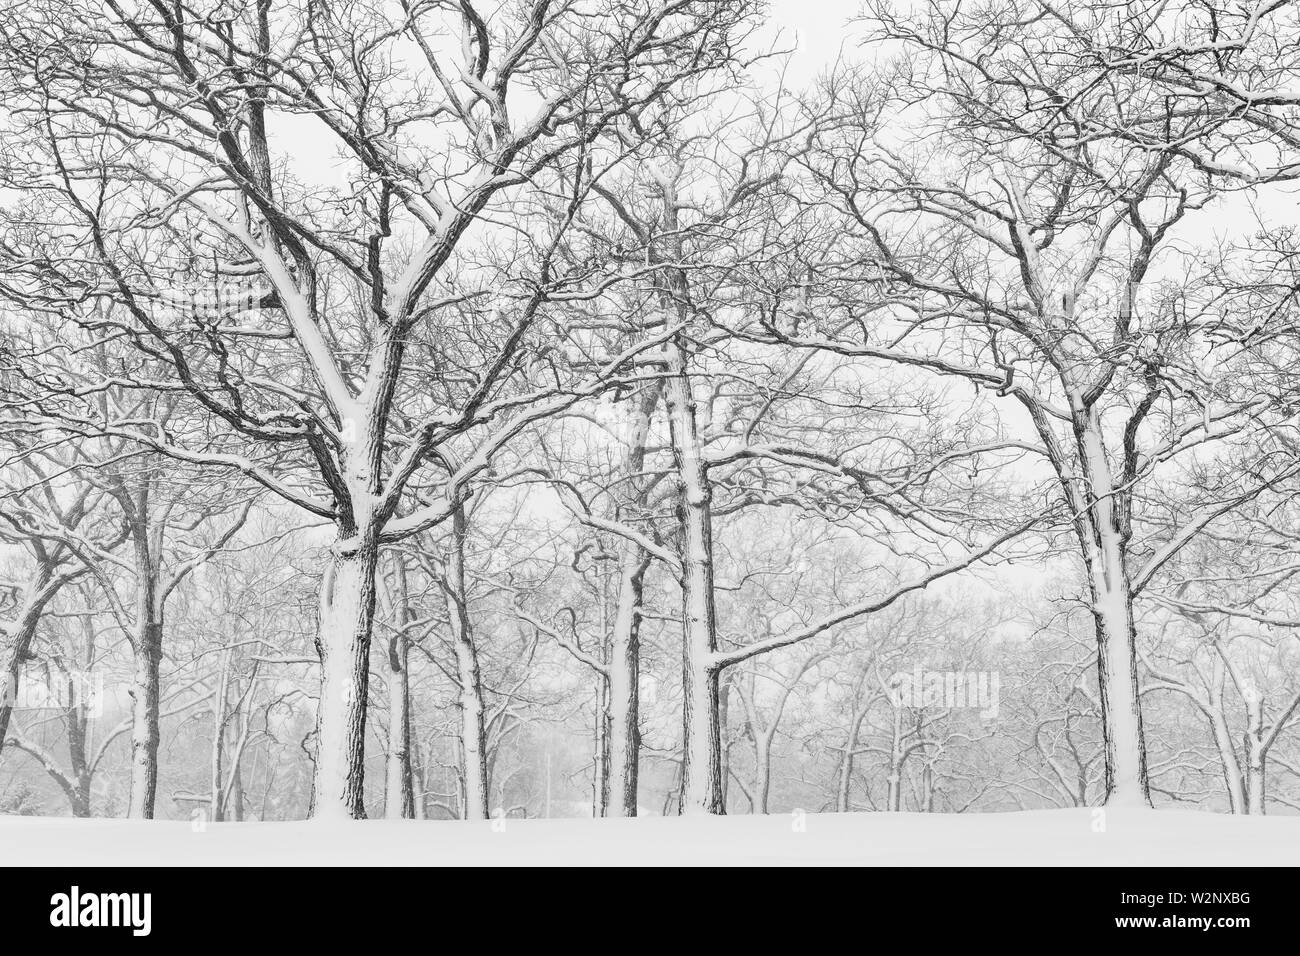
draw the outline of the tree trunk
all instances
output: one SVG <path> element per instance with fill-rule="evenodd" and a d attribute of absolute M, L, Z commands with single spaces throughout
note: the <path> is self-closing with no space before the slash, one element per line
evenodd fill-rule
<path fill-rule="evenodd" d="M 836 812 L 845 813 L 849 812 L 851 792 L 851 784 L 853 768 L 852 736 L 839 764 L 836 794 Z"/>
<path fill-rule="evenodd" d="M 887 780 L 887 791 L 886 810 L 893 812 L 900 812 L 902 807 L 902 776 L 905 754 L 903 746 L 902 717 L 901 709 L 895 705 L 893 716 L 889 769 Z"/>
<path fill-rule="evenodd" d="M 606 817 L 611 796 L 610 757 L 610 689 L 607 675 L 602 672 L 595 688 L 592 766 L 593 770 L 592 787 L 592 812 L 594 818 Z"/>
<path fill-rule="evenodd" d="M 762 733 L 755 740 L 756 765 L 755 770 L 755 812 L 761 814 L 768 814 L 771 782 L 771 753 L 772 735 L 767 733 Z"/>
<path fill-rule="evenodd" d="M 235 822 L 244 822 L 244 802 L 245 798 L 241 762 L 237 756 L 232 772 L 229 802 L 227 806 L 223 801 L 223 808 L 227 814 L 232 816 Z"/>
<path fill-rule="evenodd" d="M 86 779 L 77 779 L 75 789 L 69 794 L 71 811 L 73 817 L 87 819 L 92 816 L 90 801 L 90 780 Z"/>
<path fill-rule="evenodd" d="M 1247 684 L 1243 689 L 1247 710 L 1248 724 L 1245 736 L 1246 763 L 1245 812 L 1252 815 L 1265 815 L 1267 745 L 1264 741 L 1263 702 L 1252 684 Z"/>
<path fill-rule="evenodd" d="M 678 486 L 677 515 L 680 546 L 683 635 L 683 751 L 681 813 L 723 813 L 721 770 L 721 733 L 719 715 L 719 675 L 713 659 L 717 649 L 710 489 L 697 427 L 696 409 L 687 372 L 685 346 L 678 340 L 667 347 L 669 370 L 665 391 Z"/>
<path fill-rule="evenodd" d="M 1247 813 L 1245 784 L 1238 759 L 1234 747 L 1232 734 L 1221 712 L 1215 712 L 1211 717 L 1211 725 L 1223 772 L 1225 787 L 1228 795 L 1230 812 L 1234 814 Z"/>
<path fill-rule="evenodd" d="M 465 545 L 467 534 L 467 522 L 463 505 L 454 511 L 452 541 L 447 561 L 447 603 L 459 686 L 458 701 L 461 719 L 462 774 L 464 790 L 463 813 L 466 820 L 486 820 L 489 815 L 489 799 L 485 717 L 480 670 L 471 617 L 469 613 L 465 571 Z"/>
<path fill-rule="evenodd" d="M 323 664 L 317 724 L 318 745 L 314 775 L 312 815 L 314 819 L 364 819 L 364 749 L 369 667 L 369 649 L 376 598 L 375 575 L 379 548 L 372 538 L 346 540 L 347 548 L 336 546 L 322 583 L 318 648 Z"/>
<path fill-rule="evenodd" d="M 461 728 L 464 783 L 464 819 L 483 820 L 488 819 L 488 780 L 484 723 L 484 708 L 481 690 L 479 665 L 475 648 L 471 642 L 456 639 L 456 658 L 458 679 L 461 683 L 458 700 L 461 717 Z"/>
<path fill-rule="evenodd" d="M 146 618 L 139 627 L 133 648 L 135 671 L 130 694 L 133 700 L 132 715 L 131 779 L 128 813 L 129 819 L 154 819 L 158 773 L 158 751 L 160 739 L 160 692 L 159 683 L 162 648 L 163 622 Z"/>
<path fill-rule="evenodd" d="M 413 818 L 423 820 L 427 818 L 427 804 L 426 795 L 428 787 L 428 783 L 418 739 L 413 733 L 410 739 L 410 767 L 413 792 L 412 796 Z M 417 783 L 419 788 L 415 790 Z"/>
<path fill-rule="evenodd" d="M 606 817 L 611 795 L 610 760 L 610 738 L 611 708 L 608 663 L 613 639 L 608 618 L 608 566 L 602 562 L 598 572 L 599 585 L 597 598 L 598 630 L 600 637 L 600 646 L 597 652 L 601 666 L 594 692 L 592 807 L 593 818 Z"/>
<path fill-rule="evenodd" d="M 1259 741 L 1248 737 L 1247 787 L 1246 791 L 1245 812 L 1252 815 L 1265 815 L 1266 779 L 1266 768 L 1264 754 L 1259 747 Z"/>
<path fill-rule="evenodd" d="M 1112 565 L 1111 573 L 1103 573 L 1103 579 L 1094 583 L 1093 597 L 1098 649 L 1100 698 L 1105 740 L 1106 768 L 1105 792 L 1107 805 L 1149 806 L 1146 758 L 1139 694 L 1135 631 L 1133 626 L 1131 600 L 1125 583 L 1115 584 L 1116 578 Z"/>
<path fill-rule="evenodd" d="M 221 653 L 216 687 L 213 693 L 213 713 L 212 746 L 210 770 L 210 814 L 213 822 L 221 822 L 224 818 L 224 787 L 225 783 L 224 756 L 225 732 L 227 716 L 228 685 L 232 651 L 228 648 Z"/>
<path fill-rule="evenodd" d="M 625 547 L 620 572 L 618 607 L 611 638 L 611 651 L 608 663 L 608 695 L 609 713 L 608 748 L 610 796 L 606 810 L 608 816 L 628 817 L 637 816 L 639 768 L 639 712 L 640 610 L 644 587 L 644 578 L 651 558 L 639 547 L 630 543 Z"/>
<path fill-rule="evenodd" d="M 639 544 L 624 540 L 620 547 L 620 573 L 616 615 L 610 641 L 606 680 L 608 691 L 608 772 L 610 795 L 606 805 L 606 815 L 618 817 L 637 816 L 638 805 L 640 733 L 640 630 L 645 577 L 652 558 Z M 657 379 L 637 396 L 627 437 L 628 447 L 624 477 L 634 491 L 626 505 L 632 517 L 642 517 L 647 509 L 648 483 L 643 474 L 647 443 L 654 414 L 663 387 Z"/>
<path fill-rule="evenodd" d="M 932 813 L 934 809 L 934 801 L 936 789 L 934 769 L 932 760 L 927 759 L 922 767 L 921 778 L 921 811 L 925 813 Z"/>
<path fill-rule="evenodd" d="M 1215 645 L 1216 656 L 1213 667 L 1212 680 L 1205 702 L 1204 711 L 1209 721 L 1221 765 L 1231 814 L 1240 814 L 1248 812 L 1245 805 L 1246 795 L 1245 783 L 1235 746 L 1235 741 L 1229 726 L 1224 705 L 1224 690 L 1227 660 L 1224 648 L 1216 640 Z"/>
<path fill-rule="evenodd" d="M 87 691 L 84 682 L 70 677 L 67 683 L 67 695 L 66 721 L 70 767 L 71 772 L 69 776 L 72 785 L 68 792 L 72 816 L 86 818 L 91 817 L 91 773 L 87 756 L 87 732 L 88 709 L 85 697 Z M 93 659 L 93 648 L 86 659 Z"/>
<path fill-rule="evenodd" d="M 409 657 L 409 639 L 404 632 L 391 639 L 388 650 L 389 732 L 389 744 L 386 765 L 386 787 L 385 818 L 390 819 L 410 819 L 414 817 L 414 797 L 411 758 L 410 698 L 408 669 Z"/>
<path fill-rule="evenodd" d="M 720 779 L 722 812 L 727 812 L 732 775 L 731 765 L 730 709 L 734 688 L 730 674 L 724 669 L 718 672 L 719 689 L 718 722 L 720 738 Z M 751 800 L 750 813 L 754 812 Z"/>
<path fill-rule="evenodd" d="M 869 710 L 861 701 L 861 691 L 867 675 L 867 671 L 865 667 L 854 686 L 854 701 L 846 736 L 843 755 L 840 762 L 836 796 L 836 810 L 841 813 L 849 812 L 851 801 L 851 788 L 855 754 L 862 724 Z"/>
<path fill-rule="evenodd" d="M 1098 650 L 1098 671 L 1105 758 L 1105 797 L 1107 805 L 1150 806 L 1145 743 L 1143 733 L 1132 590 L 1126 563 L 1126 547 L 1131 533 L 1128 515 L 1129 492 L 1115 487 L 1095 411 L 1076 411 L 1074 423 L 1077 446 L 1087 480 L 1087 508 L 1076 519 L 1088 573 Z"/>
<path fill-rule="evenodd" d="M 391 575 L 384 577 L 383 608 L 395 631 L 386 644 L 384 658 L 388 699 L 388 745 L 385 760 L 385 819 L 412 819 L 415 815 L 414 780 L 413 773 L 409 665 L 411 641 L 410 629 L 414 626 L 415 615 L 410 605 L 409 592 L 404 556 L 399 552 L 392 552 Z"/>

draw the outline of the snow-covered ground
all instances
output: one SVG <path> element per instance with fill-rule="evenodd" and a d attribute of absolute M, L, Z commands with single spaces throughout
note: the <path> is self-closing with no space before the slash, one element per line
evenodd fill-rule
<path fill-rule="evenodd" d="M 1103 816 L 1086 809 L 997 814 L 933 815 L 901 813 L 652 818 L 629 820 L 513 820 L 484 823 L 437 822 L 277 823 L 215 824 L 199 830 L 189 823 L 18 817 L 0 817 L 0 865 L 330 865 L 693 864 L 1042 865 L 1294 865 L 1300 858 L 1300 817 L 1238 817 L 1200 812 L 1108 809 Z"/>

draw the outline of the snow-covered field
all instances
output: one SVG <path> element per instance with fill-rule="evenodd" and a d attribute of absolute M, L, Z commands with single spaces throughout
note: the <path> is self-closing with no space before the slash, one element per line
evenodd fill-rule
<path fill-rule="evenodd" d="M 17 817 L 0 817 L 0 865 L 426 865 L 631 864 L 635 865 L 780 864 L 945 865 L 1293 865 L 1300 860 L 1300 817 L 1237 817 L 1199 812 L 1108 809 L 1104 814 L 1086 809 L 997 814 L 929 815 L 903 813 L 644 818 L 633 820 L 512 820 L 489 823 L 432 822 L 284 823 L 215 824 L 200 830 L 188 823 Z"/>

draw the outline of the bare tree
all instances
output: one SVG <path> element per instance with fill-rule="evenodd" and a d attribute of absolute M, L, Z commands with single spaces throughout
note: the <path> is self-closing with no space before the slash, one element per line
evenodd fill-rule
<path fill-rule="evenodd" d="M 310 513 L 335 522 L 338 540 L 322 583 L 320 645 L 323 658 L 316 813 L 361 816 L 367 667 L 379 546 L 449 519 L 469 482 L 525 423 L 573 401 L 569 388 L 501 397 L 545 300 L 567 285 L 551 265 L 563 215 L 538 245 L 531 289 L 514 302 L 492 304 L 471 275 L 446 272 L 470 226 L 497 200 L 561 162 L 576 163 L 580 192 L 593 141 L 615 117 L 635 114 L 683 82 L 728 61 L 733 32 L 743 30 L 748 6 L 666 1 L 617 10 L 538 1 L 512 15 L 485 20 L 468 2 L 451 12 L 440 2 L 353 10 L 346 21 L 332 5 L 250 2 L 211 14 L 164 4 L 52 9 L 4 23 L 9 88 L 33 113 L 24 144 L 33 159 L 14 177 L 20 189 L 49 185 L 49 212 L 77 225 L 75 240 L 56 249 L 39 236 L 5 254 L 23 260 L 10 294 L 31 307 L 37 281 L 53 289 L 35 308 L 63 312 L 93 335 L 119 337 L 138 349 L 230 435 L 221 450 L 115 420 L 92 426 L 182 460 L 239 470 Z M 454 303 L 477 303 L 474 321 L 495 323 L 499 334 L 450 405 L 431 400 L 410 368 L 420 330 L 434 330 Z M 313 190 L 299 160 L 274 153 L 274 125 L 305 118 L 355 176 L 356 189 Z M 407 494 L 435 450 L 469 431 L 478 434 L 460 468 L 426 504 L 410 506 Z M 247 275 L 254 285 L 238 302 L 201 303 L 167 319 L 154 306 L 169 301 L 164 279 L 179 267 L 189 288 L 220 289 Z M 238 323 L 250 306 L 266 306 L 273 334 Z M 516 90 L 539 104 L 524 120 L 511 113 Z M 391 55 L 403 43 L 415 43 L 423 62 Z M 131 238 L 144 229 L 152 240 L 140 255 Z M 458 46 L 441 43 L 444 28 L 462 38 Z M 425 90 L 439 105 L 413 107 Z M 228 448 L 258 448 L 253 458 Z"/>

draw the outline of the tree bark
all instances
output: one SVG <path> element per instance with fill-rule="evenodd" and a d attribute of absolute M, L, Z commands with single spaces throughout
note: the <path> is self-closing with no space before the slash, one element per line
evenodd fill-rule
<path fill-rule="evenodd" d="M 465 568 L 465 547 L 468 529 L 464 506 L 460 504 L 453 513 L 451 548 L 447 560 L 447 601 L 458 684 L 458 703 L 461 721 L 461 746 L 464 795 L 462 812 L 465 819 L 484 820 L 489 817 L 489 799 L 485 717 L 480 668 L 471 617 L 469 612 Z"/>
<path fill-rule="evenodd" d="M 680 544 L 683 635 L 683 748 L 681 813 L 724 813 L 721 774 L 721 732 L 719 714 L 719 673 L 712 659 L 717 650 L 711 510 L 711 494 L 698 430 L 696 408 L 686 367 L 685 345 L 677 340 L 667 347 L 669 374 L 665 387 L 678 490 L 676 511 Z"/>
<path fill-rule="evenodd" d="M 86 690 L 83 682 L 76 679 L 69 679 L 67 686 L 68 704 L 66 709 L 71 788 L 68 793 L 73 816 L 87 818 L 91 816 L 91 772 L 88 761 L 87 748 L 87 706 L 84 697 Z"/>
<path fill-rule="evenodd" d="M 386 763 L 386 789 L 385 818 L 390 819 L 409 819 L 414 817 L 414 796 L 411 763 L 411 735 L 408 667 L 409 659 L 409 641 L 405 633 L 394 636 L 390 641 L 388 649 L 389 731 L 389 746 Z"/>
<path fill-rule="evenodd" d="M 163 624 L 162 619 L 152 620 L 146 618 L 139 627 L 133 644 L 134 664 L 133 686 L 130 692 L 133 700 L 132 711 L 131 778 L 128 812 L 129 819 L 154 819 L 158 776 L 158 751 L 160 739 L 160 668 L 162 652 Z"/>
<path fill-rule="evenodd" d="M 224 818 L 224 804 L 223 799 L 225 780 L 224 757 L 227 715 L 228 687 L 232 651 L 228 648 L 221 653 L 216 687 L 213 693 L 212 749 L 210 771 L 210 813 L 213 822 L 221 822 Z"/>
<path fill-rule="evenodd" d="M 855 755 L 862 724 L 870 708 L 870 698 L 864 702 L 862 693 L 870 668 L 863 667 L 853 685 L 853 702 L 842 756 L 838 769 L 838 777 L 836 793 L 836 811 L 842 813 L 849 812 L 851 803 L 851 789 Z"/>
<path fill-rule="evenodd" d="M 1223 771 L 1225 786 L 1228 794 L 1230 812 L 1234 814 L 1247 813 L 1247 792 L 1232 733 L 1229 727 L 1223 699 L 1225 672 L 1224 650 L 1216 643 L 1216 659 L 1212 678 L 1213 682 L 1208 702 L 1207 713 Z"/>
<path fill-rule="evenodd" d="M 638 809 L 640 732 L 640 630 L 645 579 L 652 557 L 637 543 L 623 539 L 619 551 L 619 583 L 616 614 L 611 635 L 606 677 L 608 692 L 608 775 L 610 795 L 606 805 L 606 815 L 618 817 L 637 816 Z M 646 513 L 650 482 L 642 475 L 651 423 L 663 387 L 657 380 L 644 389 L 634 402 L 634 417 L 630 424 L 624 477 L 634 491 L 625 505 L 631 516 L 640 517 Z"/>
<path fill-rule="evenodd" d="M 414 616 L 410 607 L 405 565 L 400 553 L 395 555 L 391 594 L 393 623 L 397 630 L 388 643 L 386 656 L 389 703 L 389 736 L 386 766 L 385 815 L 386 819 L 412 819 L 415 815 L 414 782 L 413 778 L 409 666 L 411 637 L 408 631 Z"/>
<path fill-rule="evenodd" d="M 312 817 L 318 819 L 364 819 L 364 745 L 369 673 L 369 648 L 376 600 L 375 577 L 379 548 L 371 535 L 355 539 L 341 539 L 335 546 L 321 588 L 321 608 L 318 641 L 322 673 L 317 725 L 318 746 L 315 766 Z"/>
<path fill-rule="evenodd" d="M 902 774 L 906 753 L 903 747 L 902 718 L 901 708 L 894 706 L 893 715 L 890 755 L 887 779 L 887 789 L 886 810 L 893 812 L 900 812 L 902 807 Z"/>
<path fill-rule="evenodd" d="M 1130 533 L 1128 514 L 1129 492 L 1115 487 L 1094 409 L 1075 412 L 1075 435 L 1088 486 L 1088 508 L 1078 519 L 1088 574 L 1098 651 L 1099 689 L 1105 752 L 1105 792 L 1107 805 L 1150 806 L 1145 743 L 1142 722 L 1132 588 L 1127 567 L 1127 544 Z"/>
<path fill-rule="evenodd" d="M 616 817 L 636 817 L 638 804 L 639 756 L 640 611 L 644 587 L 644 578 L 651 559 L 640 547 L 629 544 L 624 550 L 620 578 L 618 608 L 611 639 L 611 652 L 608 664 L 609 708 L 609 776 L 611 792 L 606 814 Z"/>
<path fill-rule="evenodd" d="M 1244 810 L 1248 815 L 1265 815 L 1266 781 L 1266 763 L 1268 747 L 1265 741 L 1263 702 L 1253 686 L 1248 684 L 1243 688 L 1247 712 L 1247 729 L 1245 735 L 1246 776 Z"/>
<path fill-rule="evenodd" d="M 1231 732 L 1221 712 L 1211 715 L 1211 725 L 1223 772 L 1225 787 L 1229 800 L 1229 811 L 1234 814 L 1247 813 L 1247 793 L 1239 762 L 1235 751 Z"/>

